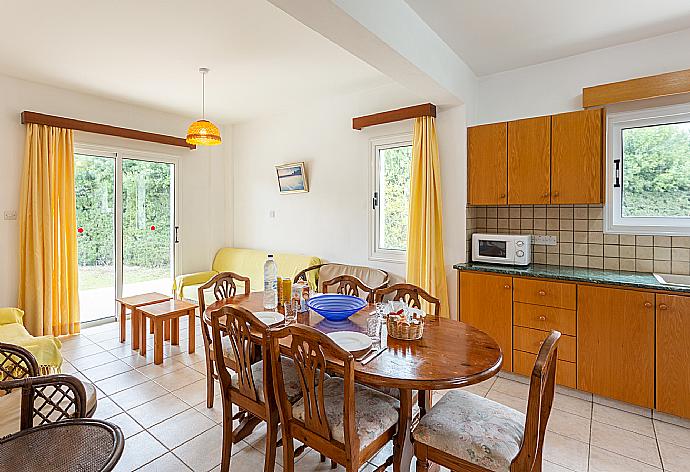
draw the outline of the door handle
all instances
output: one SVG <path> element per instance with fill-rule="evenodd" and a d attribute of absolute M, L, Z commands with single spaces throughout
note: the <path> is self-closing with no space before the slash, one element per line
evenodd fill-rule
<path fill-rule="evenodd" d="M 178 233 L 179 227 L 180 226 L 175 226 L 174 229 L 174 243 L 179 243 Z"/>

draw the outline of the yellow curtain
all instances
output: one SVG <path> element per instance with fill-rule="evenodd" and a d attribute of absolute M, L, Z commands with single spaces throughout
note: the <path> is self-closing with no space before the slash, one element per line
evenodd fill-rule
<path fill-rule="evenodd" d="M 434 117 L 418 117 L 415 122 L 413 141 L 408 245 L 407 250 L 407 282 L 419 286 L 441 301 L 441 316 L 449 318 L 449 310 L 443 244 L 441 177 L 435 122 Z"/>
<path fill-rule="evenodd" d="M 34 336 L 71 334 L 80 332 L 78 289 L 76 222 L 73 140 L 73 130 L 33 124 L 28 124 L 26 129 L 25 154 L 22 181 L 19 222 L 20 226 L 20 246 L 19 307 L 25 311 L 25 326 Z"/>

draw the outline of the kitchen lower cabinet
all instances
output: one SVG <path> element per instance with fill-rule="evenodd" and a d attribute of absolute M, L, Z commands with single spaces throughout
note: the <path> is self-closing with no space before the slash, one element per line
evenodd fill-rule
<path fill-rule="evenodd" d="M 683 417 L 690 418 L 690 297 L 661 294 L 657 294 L 656 301 L 656 409 L 663 412 Z"/>
<path fill-rule="evenodd" d="M 459 278 L 460 314 L 460 320 L 473 326 L 491 336 L 501 347 L 503 358 L 502 370 L 510 372 L 512 368 L 512 276 L 492 275 L 480 273 L 461 272 Z"/>
<path fill-rule="evenodd" d="M 655 364 L 655 293 L 597 286 L 578 285 L 577 388 L 599 395 L 648 408 L 654 408 Z"/>

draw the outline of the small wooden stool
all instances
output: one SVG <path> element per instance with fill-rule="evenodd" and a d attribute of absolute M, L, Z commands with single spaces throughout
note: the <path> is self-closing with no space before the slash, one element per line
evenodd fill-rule
<path fill-rule="evenodd" d="M 120 342 L 124 343 L 126 339 L 126 311 L 128 308 L 131 312 L 130 320 L 132 337 L 132 349 L 135 350 L 139 349 L 139 343 L 141 336 L 139 330 L 140 323 L 139 308 L 148 305 L 170 300 L 173 297 L 161 293 L 153 292 L 127 297 L 116 298 L 116 301 L 120 303 Z"/>
<path fill-rule="evenodd" d="M 140 354 L 146 356 L 146 319 L 149 318 L 154 328 L 154 364 L 161 364 L 163 361 L 163 339 L 169 337 L 172 345 L 179 345 L 179 318 L 183 316 L 188 316 L 189 330 L 188 351 L 191 355 L 195 350 L 195 311 L 198 305 L 184 300 L 172 299 L 159 303 L 147 305 L 139 309 L 141 316 L 141 327 L 140 334 L 141 338 L 140 349 Z M 169 326 L 169 335 L 164 337 L 164 322 Z"/>

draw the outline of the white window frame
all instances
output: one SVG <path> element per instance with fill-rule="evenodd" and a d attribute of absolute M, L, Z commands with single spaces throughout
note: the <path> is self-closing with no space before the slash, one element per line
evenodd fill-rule
<path fill-rule="evenodd" d="M 690 102 L 685 104 L 652 108 L 641 110 L 611 113 L 607 115 L 606 200 L 604 208 L 604 232 L 618 234 L 677 235 L 690 235 L 690 217 L 622 217 L 623 169 L 624 165 L 622 153 L 622 130 L 624 129 L 684 122 L 690 122 Z M 615 159 L 621 159 L 619 176 L 620 186 L 615 188 L 616 174 Z"/>
<path fill-rule="evenodd" d="M 379 247 L 379 222 L 381 217 L 380 206 L 381 195 L 380 188 L 381 179 L 380 170 L 380 151 L 387 149 L 404 146 L 411 146 L 413 137 L 412 133 L 403 133 L 399 134 L 374 138 L 370 140 L 370 171 L 369 206 L 371 215 L 369 226 L 369 260 L 405 264 L 407 259 L 407 255 L 406 250 L 396 250 Z M 375 195 L 378 195 L 378 204 L 374 204 Z"/>

